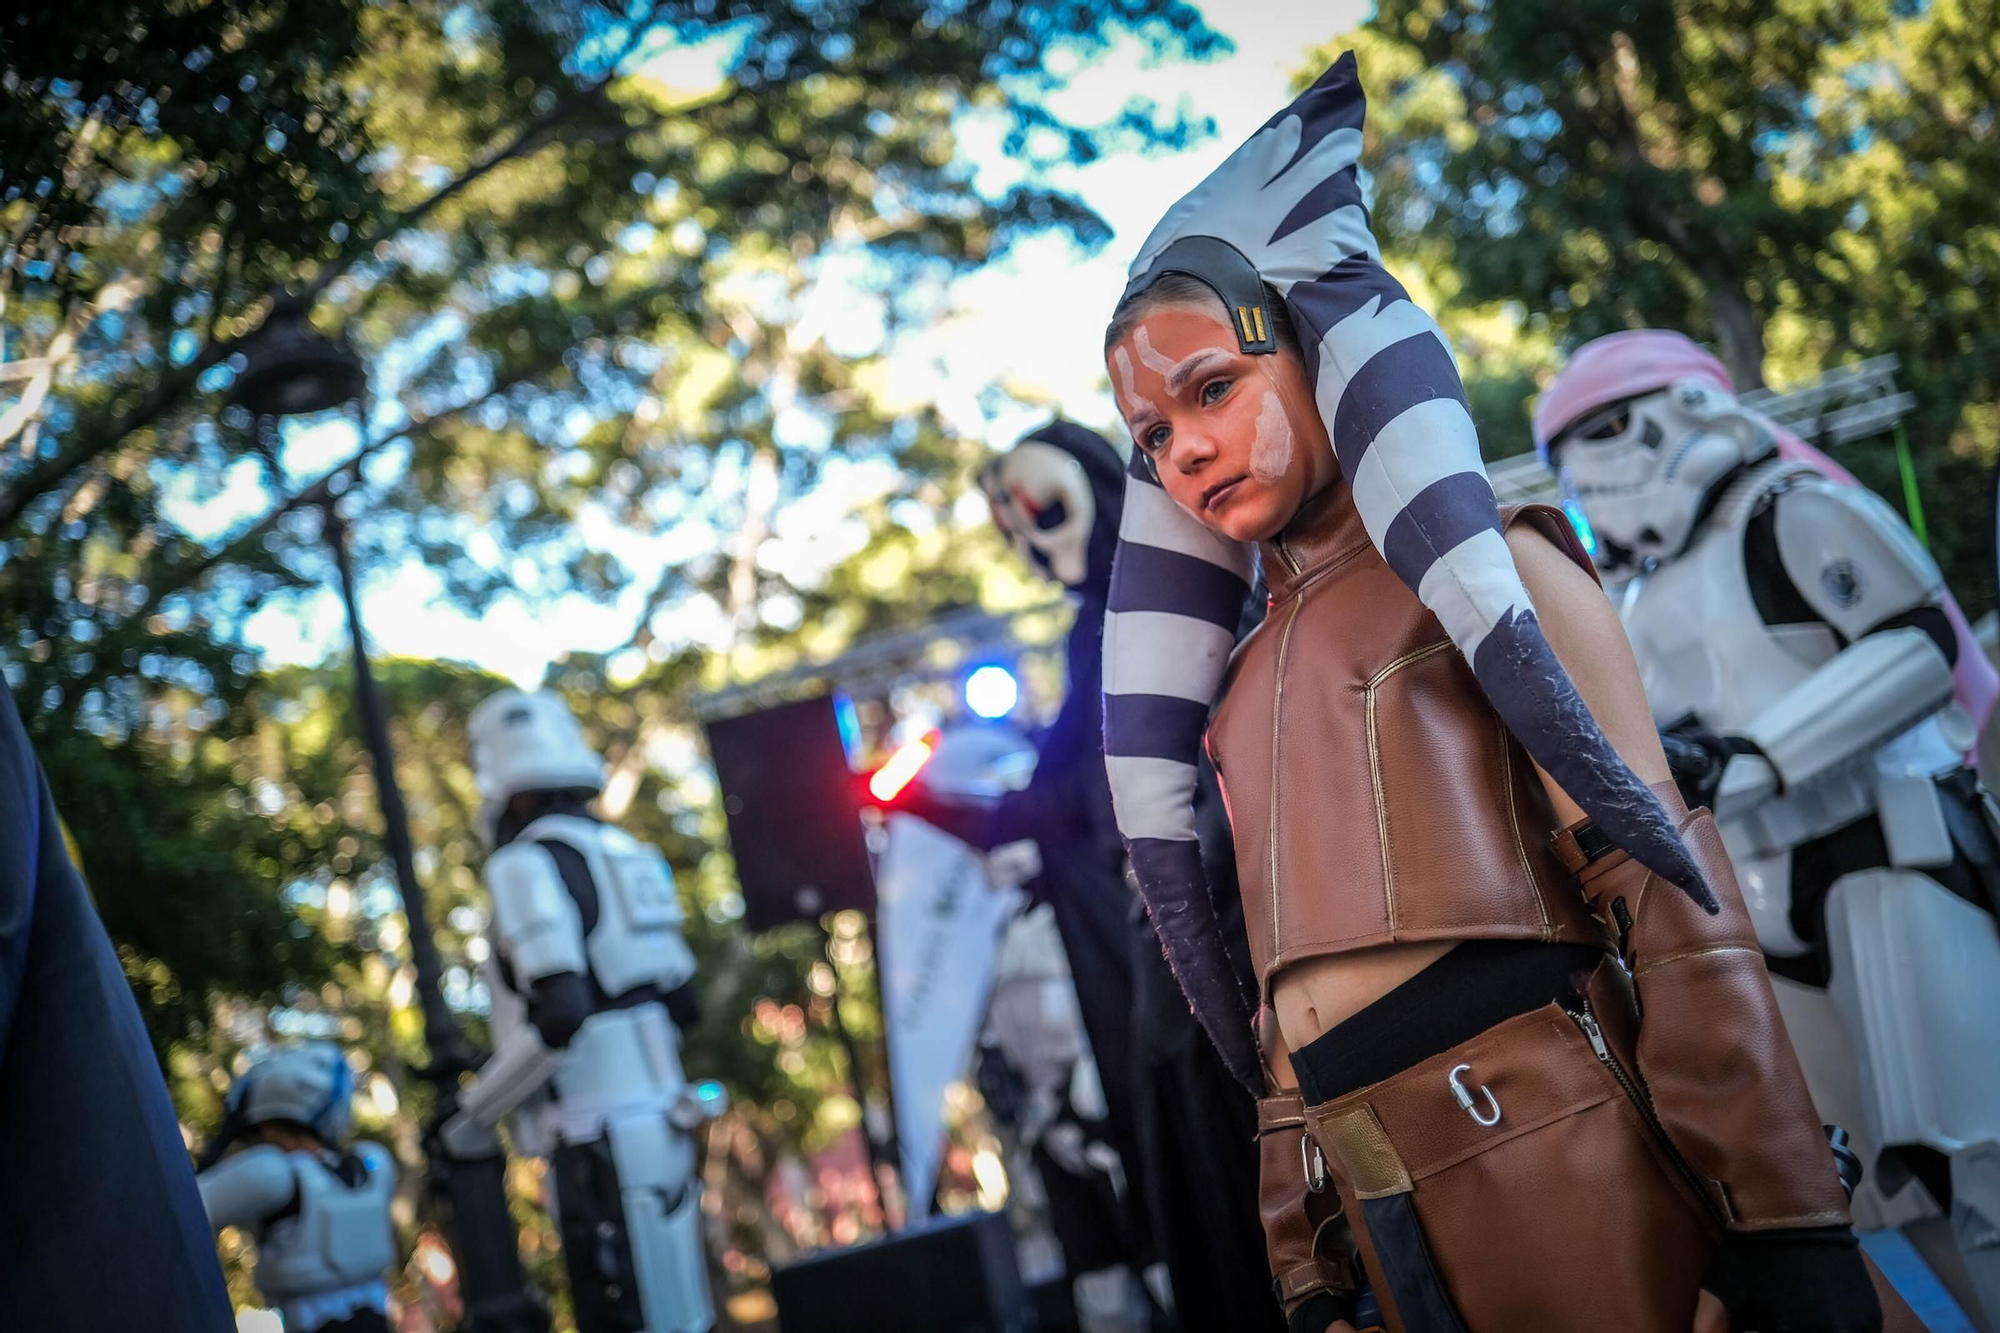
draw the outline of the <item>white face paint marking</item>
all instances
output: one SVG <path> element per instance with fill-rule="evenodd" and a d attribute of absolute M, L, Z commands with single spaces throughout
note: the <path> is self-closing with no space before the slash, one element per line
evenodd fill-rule
<path fill-rule="evenodd" d="M 1188 382 L 1210 369 L 1226 366 L 1231 355 L 1221 348 L 1213 347 L 1199 349 L 1176 361 L 1158 352 L 1151 343 L 1147 330 L 1142 324 L 1136 331 L 1134 341 L 1139 353 L 1141 364 L 1164 377 L 1166 392 L 1170 395 L 1178 395 Z"/>
<path fill-rule="evenodd" d="M 1160 353 L 1153 347 L 1146 327 L 1142 324 L 1136 329 L 1134 341 L 1139 353 L 1141 363 L 1155 372 L 1164 375 L 1171 373 L 1177 363 Z"/>
<path fill-rule="evenodd" d="M 1293 433 L 1281 399 L 1275 390 L 1267 390 L 1256 421 L 1256 432 L 1249 463 L 1251 477 L 1265 484 L 1271 484 L 1281 479 L 1290 464 L 1293 451 Z"/>
<path fill-rule="evenodd" d="M 1155 404 L 1137 392 L 1134 381 L 1134 371 L 1131 359 L 1124 346 L 1120 344 L 1113 352 L 1113 359 L 1122 383 L 1120 408 L 1127 421 L 1129 429 L 1132 420 L 1142 408 L 1156 417 L 1164 419 L 1164 415 Z"/>

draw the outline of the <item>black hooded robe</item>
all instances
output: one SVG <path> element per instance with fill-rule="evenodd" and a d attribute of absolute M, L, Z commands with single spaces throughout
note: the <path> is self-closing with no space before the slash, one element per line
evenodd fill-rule
<path fill-rule="evenodd" d="M 1186 1330 L 1278 1330 L 1285 1326 L 1272 1287 L 1257 1204 L 1258 1161 L 1253 1100 L 1228 1072 L 1193 1016 L 1128 874 L 1125 850 L 1115 823 L 1103 754 L 1102 634 L 1112 546 L 1122 511 L 1123 463 L 1108 443 L 1082 427 L 1058 421 L 1027 438 L 1061 447 L 1083 463 L 1096 499 L 1088 577 L 1066 645 L 1070 690 L 1054 722 L 1037 738 L 1038 762 L 1030 786 L 1002 802 L 997 820 L 1006 840 L 1031 837 L 1040 845 L 1044 874 L 1029 890 L 1052 905 L 1072 971 L 1082 1017 L 1104 1084 L 1113 1144 L 1127 1166 L 1128 1202 L 1140 1262 L 1164 1261 L 1172 1281 L 1179 1324 Z M 1253 987 L 1227 821 L 1211 774 L 1196 816 L 1225 939 L 1247 989 Z"/>

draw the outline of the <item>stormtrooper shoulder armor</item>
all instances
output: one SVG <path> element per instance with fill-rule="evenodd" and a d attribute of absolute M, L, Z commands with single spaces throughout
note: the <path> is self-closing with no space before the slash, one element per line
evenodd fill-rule
<path fill-rule="evenodd" d="M 282 1149 L 262 1143 L 242 1150 L 199 1175 L 196 1182 L 212 1226 L 219 1230 L 224 1227 L 259 1228 L 270 1215 L 288 1206 L 298 1187 L 291 1164 Z"/>
<path fill-rule="evenodd" d="M 1776 496 L 1774 514 L 1778 553 L 1790 580 L 1811 609 L 1851 643 L 1895 618 L 1940 601 L 1944 584 L 1938 567 L 1901 518 L 1881 498 L 1864 489 L 1815 477 L 1802 479 Z"/>
<path fill-rule="evenodd" d="M 491 898 L 495 933 L 523 985 L 560 972 L 582 973 L 587 970 L 582 922 L 576 905 L 550 852 L 524 839 L 504 846 L 489 858 L 484 875 Z"/>

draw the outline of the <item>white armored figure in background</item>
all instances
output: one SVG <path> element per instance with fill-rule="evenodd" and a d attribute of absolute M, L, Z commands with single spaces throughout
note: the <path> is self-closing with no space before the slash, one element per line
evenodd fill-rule
<path fill-rule="evenodd" d="M 603 765 L 567 708 L 555 696 L 507 691 L 486 699 L 468 719 L 484 832 L 494 849 L 486 864 L 493 947 L 487 965 L 495 1050 L 440 1131 L 446 1151 L 464 1158 L 495 1152 L 494 1125 L 509 1114 L 516 1149 L 552 1159 L 552 1195 L 578 1327 L 582 1333 L 703 1333 L 714 1323 L 701 1238 L 695 1129 L 719 1111 L 719 1089 L 690 1090 L 679 1059 L 680 1032 L 696 1018 L 693 956 L 682 934 L 683 918 L 670 868 L 657 850 L 596 819 L 589 804 L 603 786 Z"/>
<path fill-rule="evenodd" d="M 397 1261 L 389 1210 L 396 1174 L 390 1153 L 378 1143 L 361 1142 L 346 1150 L 341 1145 L 351 1119 L 352 1075 L 343 1053 L 331 1044 L 315 1043 L 281 1050 L 252 1066 L 230 1090 L 225 1119 L 200 1162 L 199 1189 L 212 1225 L 249 1230 L 257 1243 L 256 1283 L 264 1298 L 281 1309 L 286 1329 L 296 1333 L 387 1333 L 387 1272 Z"/>
<path fill-rule="evenodd" d="M 1560 470 L 1591 529 L 1679 782 L 1715 809 L 1821 1115 L 1848 1127 L 1889 1195 L 1914 1175 L 1951 1211 L 1953 1231 L 1989 1314 L 2000 1317 L 2000 933 L 1993 916 L 2000 867 L 1989 798 L 1964 763 L 1975 726 L 1954 697 L 1953 665 L 1962 650 L 1938 568 L 1900 517 L 1873 493 L 1781 455 L 1779 428 L 1736 400 L 1721 364 L 1681 334 L 1644 330 L 1611 335 L 1582 347 L 1537 404 L 1534 433 L 1545 458 Z"/>

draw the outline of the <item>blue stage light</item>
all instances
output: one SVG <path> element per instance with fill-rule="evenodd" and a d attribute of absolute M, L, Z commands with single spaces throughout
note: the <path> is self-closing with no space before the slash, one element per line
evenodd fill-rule
<path fill-rule="evenodd" d="M 1019 699 L 1019 686 L 1013 674 L 1001 665 L 986 665 L 972 672 L 965 682 L 964 695 L 967 706 L 980 717 L 991 719 L 1004 718 L 1013 711 Z"/>

